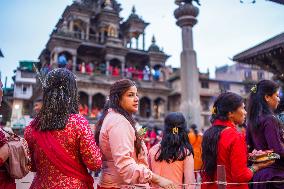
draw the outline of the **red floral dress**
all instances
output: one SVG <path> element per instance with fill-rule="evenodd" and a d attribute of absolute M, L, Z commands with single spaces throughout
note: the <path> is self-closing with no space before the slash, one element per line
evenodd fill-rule
<path fill-rule="evenodd" d="M 16 189 L 15 179 L 14 181 L 14 179 L 10 177 L 4 165 L 5 162 L 0 157 L 0 188 L 3 189 Z M 7 143 L 7 138 L 6 140 L 5 135 L 1 130 L 0 128 L 0 148 Z"/>
<path fill-rule="evenodd" d="M 66 126 L 63 130 L 53 131 L 51 133 L 53 136 L 65 150 L 69 155 L 73 159 L 80 164 L 82 164 L 87 168 L 91 170 L 96 170 L 101 168 L 102 161 L 101 160 L 101 154 L 100 150 L 96 144 L 94 138 L 94 136 L 88 124 L 88 121 L 82 116 L 78 114 L 74 114 L 70 116 L 70 117 Z M 38 145 L 34 138 L 32 133 L 33 129 L 31 125 L 26 128 L 25 133 L 25 139 L 27 140 L 32 156 L 32 171 L 36 171 L 36 175 L 30 188 L 33 189 L 74 189 L 88 189 L 88 184 L 74 177 L 67 176 L 60 171 L 48 158 L 42 149 Z"/>

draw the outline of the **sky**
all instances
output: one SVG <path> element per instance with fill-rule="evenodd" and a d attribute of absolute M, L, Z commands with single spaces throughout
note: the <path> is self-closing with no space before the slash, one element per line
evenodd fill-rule
<path fill-rule="evenodd" d="M 198 21 L 193 30 L 194 48 L 197 54 L 197 63 L 201 72 L 206 72 L 209 68 L 211 77 L 214 77 L 215 68 L 228 64 L 234 64 L 230 59 L 237 54 L 278 34 L 284 32 L 284 7 L 283 5 L 264 0 L 256 0 L 255 4 L 250 3 L 252 0 L 244 0 L 244 4 L 237 0 L 200 0 L 201 5 L 199 9 Z M 2 76 L 2 81 L 7 75 L 8 79 L 8 87 L 12 82 L 13 70 L 15 70 L 21 60 L 30 60 L 37 61 L 40 53 L 45 47 L 51 33 L 67 5 L 69 5 L 74 1 L 70 0 L 0 0 L 0 48 L 5 57 L 0 59 L 0 69 Z M 133 4 L 136 8 L 136 13 L 151 24 L 146 29 L 146 47 L 150 46 L 152 36 L 155 35 L 157 45 L 162 48 L 170 57 L 165 64 L 175 67 L 180 67 L 180 54 L 182 49 L 181 36 L 181 29 L 175 24 L 176 20 L 172 14 L 177 7 L 173 0 L 117 0 L 121 5 L 122 11 L 119 15 L 125 19 L 130 15 Z"/>

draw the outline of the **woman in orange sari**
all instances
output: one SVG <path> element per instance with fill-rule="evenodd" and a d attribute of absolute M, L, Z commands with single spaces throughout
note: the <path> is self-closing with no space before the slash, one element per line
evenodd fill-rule
<path fill-rule="evenodd" d="M 190 130 L 188 136 L 193 149 L 194 155 L 194 169 L 195 171 L 199 171 L 201 169 L 202 165 L 202 156 L 201 158 L 202 150 L 202 146 L 201 148 L 202 142 L 202 134 L 198 133 L 197 126 L 194 124 L 193 123 L 190 127 Z"/>

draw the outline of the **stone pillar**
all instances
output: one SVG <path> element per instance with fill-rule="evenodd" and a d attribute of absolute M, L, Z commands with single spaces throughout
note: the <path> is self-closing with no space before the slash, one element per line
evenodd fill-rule
<path fill-rule="evenodd" d="M 75 32 L 73 31 L 74 29 L 73 30 L 74 26 L 74 21 L 72 20 L 70 21 L 69 30 L 71 32 Z"/>
<path fill-rule="evenodd" d="M 108 77 L 110 73 L 109 72 L 110 61 L 108 60 L 106 60 L 106 72 L 105 72 Z"/>
<path fill-rule="evenodd" d="M 95 40 L 96 42 L 100 42 L 100 40 L 99 35 L 100 37 L 99 32 L 96 32 L 95 35 Z"/>
<path fill-rule="evenodd" d="M 51 67 L 53 68 L 51 69 L 58 67 L 58 53 L 56 50 L 54 53 L 54 60 L 53 58 L 54 62 L 53 60 Z"/>
<path fill-rule="evenodd" d="M 88 22 L 86 29 L 86 38 L 84 39 L 89 40 L 89 36 L 90 28 L 90 24 Z"/>
<path fill-rule="evenodd" d="M 145 33 L 143 31 L 142 37 L 143 35 L 143 39 L 142 46 L 143 50 L 145 50 Z"/>
<path fill-rule="evenodd" d="M 76 59 L 77 59 L 75 54 L 74 56 L 73 54 L 72 61 L 72 70 L 74 74 L 76 71 L 76 65 L 77 67 Z"/>
<path fill-rule="evenodd" d="M 101 30 L 101 35 L 100 42 L 103 43 L 104 43 L 104 32 L 105 31 Z"/>
<path fill-rule="evenodd" d="M 85 39 L 85 34 L 86 36 L 85 32 L 81 31 L 80 34 L 81 35 L 80 39 L 83 40 Z"/>
<path fill-rule="evenodd" d="M 153 100 L 150 99 L 149 104 L 150 108 L 149 106 L 150 116 L 151 117 L 153 117 Z"/>
<path fill-rule="evenodd" d="M 139 49 L 139 38 L 136 38 L 136 49 Z"/>
<path fill-rule="evenodd" d="M 124 59 L 121 63 L 121 75 L 124 79 L 125 75 L 125 61 Z"/>
<path fill-rule="evenodd" d="M 181 79 L 181 104 L 180 109 L 186 117 L 189 125 L 195 123 L 200 129 L 201 117 L 200 99 L 199 84 L 199 72 L 197 67 L 196 54 L 193 48 L 193 39 L 192 30 L 193 26 L 198 22 L 196 18 L 200 10 L 187 1 L 181 0 L 182 2 L 178 3 L 179 7 L 175 10 L 174 15 L 177 20 L 176 24 L 182 29 L 182 46 L 183 48 L 181 54 L 181 71 L 180 75 Z"/>
<path fill-rule="evenodd" d="M 130 48 L 132 48 L 132 34 L 130 32 Z"/>
<path fill-rule="evenodd" d="M 91 115 L 92 107 L 92 95 L 89 94 L 88 97 L 88 115 Z"/>
<path fill-rule="evenodd" d="M 154 118 L 155 113 L 154 108 L 155 105 L 154 100 L 150 99 L 150 108 L 151 116 L 150 117 Z"/>

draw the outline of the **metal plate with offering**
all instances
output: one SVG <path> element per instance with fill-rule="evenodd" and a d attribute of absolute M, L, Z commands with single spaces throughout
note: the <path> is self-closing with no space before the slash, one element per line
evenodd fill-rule
<path fill-rule="evenodd" d="M 249 161 L 250 161 L 254 163 L 259 163 L 267 161 L 272 160 L 280 159 L 280 155 L 279 155 L 276 153 L 274 153 L 270 151 L 263 151 L 260 153 L 249 154 L 249 159 L 248 157 Z"/>

